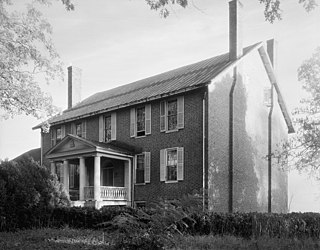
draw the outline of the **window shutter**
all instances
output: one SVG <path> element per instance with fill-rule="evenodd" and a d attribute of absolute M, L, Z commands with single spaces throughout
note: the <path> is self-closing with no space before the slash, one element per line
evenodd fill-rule
<path fill-rule="evenodd" d="M 167 150 L 163 149 L 161 150 L 160 151 L 160 181 L 165 181 L 166 179 L 166 151 Z"/>
<path fill-rule="evenodd" d="M 179 180 L 183 180 L 184 172 L 184 151 L 183 147 L 179 148 L 177 150 L 177 179 L 179 182 Z"/>
<path fill-rule="evenodd" d="M 86 138 L 86 122 L 85 119 L 82 123 L 82 138 Z"/>
<path fill-rule="evenodd" d="M 147 104 L 145 107 L 145 133 L 146 135 L 151 134 L 151 104 Z"/>
<path fill-rule="evenodd" d="M 150 167 L 151 159 L 151 153 L 149 152 L 145 152 L 144 155 L 144 175 L 145 183 L 150 183 L 150 171 L 151 165 Z"/>
<path fill-rule="evenodd" d="M 135 154 L 134 161 L 134 167 L 133 178 L 133 182 L 136 183 L 136 177 L 137 163 L 137 157 Z"/>
<path fill-rule="evenodd" d="M 105 116 L 101 115 L 99 117 L 99 142 L 103 142 L 104 140 L 104 117 Z"/>
<path fill-rule="evenodd" d="M 111 140 L 116 140 L 116 130 L 117 132 L 116 125 L 116 114 L 115 112 L 111 114 Z"/>
<path fill-rule="evenodd" d="M 61 128 L 61 138 L 62 140 L 65 136 L 65 125 L 62 125 Z"/>
<path fill-rule="evenodd" d="M 55 129 L 51 129 L 51 147 L 55 146 L 56 142 L 56 130 Z"/>
<path fill-rule="evenodd" d="M 77 124 L 73 123 L 71 125 L 71 133 L 72 135 L 76 135 L 76 125 Z"/>
<path fill-rule="evenodd" d="M 177 125 L 178 129 L 180 129 L 184 128 L 184 96 L 180 96 L 182 97 L 178 97 L 177 102 Z"/>
<path fill-rule="evenodd" d="M 135 108 L 131 108 L 130 113 L 130 137 L 134 137 L 136 133 L 136 124 L 135 120 L 136 116 Z"/>
<path fill-rule="evenodd" d="M 166 131 L 166 103 L 167 102 L 163 101 L 161 102 L 160 103 L 160 132 L 162 132 Z"/>

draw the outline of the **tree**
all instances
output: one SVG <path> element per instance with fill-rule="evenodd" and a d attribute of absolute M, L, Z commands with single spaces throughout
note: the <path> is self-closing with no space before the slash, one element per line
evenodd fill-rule
<path fill-rule="evenodd" d="M 184 8 L 187 7 L 190 0 L 145 0 L 152 10 L 159 11 L 160 15 L 160 16 L 165 18 L 169 16 L 170 12 L 167 7 L 174 5 L 178 5 Z M 264 4 L 264 14 L 266 21 L 272 23 L 276 20 L 281 20 L 281 16 L 282 11 L 280 7 L 280 0 L 259 0 L 260 4 Z M 299 4 L 302 4 L 303 8 L 308 12 L 314 9 L 317 5 L 317 0 L 298 0 Z"/>
<path fill-rule="evenodd" d="M 57 109 L 52 104 L 52 98 L 41 90 L 38 82 L 45 81 L 48 83 L 55 78 L 63 79 L 62 63 L 51 39 L 52 29 L 49 23 L 43 17 L 41 13 L 36 7 L 36 2 L 47 5 L 51 4 L 52 0 L 40 0 L 27 4 L 25 10 L 20 12 L 13 10 L 13 3 L 9 0 L 0 0 L 0 99 L 0 118 L 8 118 L 20 114 L 32 115 L 37 118 L 45 118 L 55 113 Z M 73 10 L 74 7 L 70 0 L 61 0 L 67 10 Z"/>
<path fill-rule="evenodd" d="M 307 172 L 320 180 L 320 127 L 320 47 L 316 49 L 314 54 L 308 59 L 304 61 L 298 70 L 298 79 L 302 84 L 303 89 L 307 92 L 307 96 L 301 100 L 301 106 L 293 112 L 293 120 L 297 128 L 296 133 L 288 142 L 283 145 L 282 150 L 278 152 L 277 156 L 283 159 L 288 159 L 290 164 L 296 169 Z"/>

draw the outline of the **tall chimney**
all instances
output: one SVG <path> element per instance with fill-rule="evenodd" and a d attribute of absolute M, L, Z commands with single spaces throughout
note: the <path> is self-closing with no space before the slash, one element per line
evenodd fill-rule
<path fill-rule="evenodd" d="M 68 69 L 68 109 L 72 108 L 75 105 L 81 101 L 81 69 L 71 66 L 70 66 L 66 69 Z"/>
<path fill-rule="evenodd" d="M 240 57 L 241 57 L 243 52 L 242 41 L 242 10 L 243 6 L 239 0 L 233 0 L 229 2 L 229 60 L 235 60 Z"/>

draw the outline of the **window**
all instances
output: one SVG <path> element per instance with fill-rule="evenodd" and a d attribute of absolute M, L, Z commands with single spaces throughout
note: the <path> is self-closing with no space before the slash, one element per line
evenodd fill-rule
<path fill-rule="evenodd" d="M 166 180 L 169 181 L 173 181 L 177 180 L 177 149 L 172 149 L 167 151 L 166 168 L 167 166 L 166 173 Z"/>
<path fill-rule="evenodd" d="M 135 178 L 135 182 L 136 184 L 140 184 L 149 183 L 150 181 L 150 163 L 151 159 L 150 156 L 150 152 L 145 152 L 141 154 L 138 154 L 136 157 L 136 165 Z"/>
<path fill-rule="evenodd" d="M 60 142 L 62 139 L 62 134 L 61 127 L 60 127 L 56 129 L 56 143 Z"/>
<path fill-rule="evenodd" d="M 107 115 L 101 115 L 99 118 L 99 141 L 102 142 L 109 142 L 115 140 L 116 140 L 116 114 L 115 112 Z"/>
<path fill-rule="evenodd" d="M 171 99 L 167 101 L 162 101 L 160 104 L 160 131 L 162 132 L 171 131 L 175 131 L 184 128 L 184 98 L 185 97 L 181 96 L 174 99 Z"/>
<path fill-rule="evenodd" d="M 167 119 L 167 126 L 169 131 L 172 130 L 176 130 L 177 128 L 177 99 L 170 101 L 168 101 L 167 106 L 168 106 Z"/>
<path fill-rule="evenodd" d="M 62 125 L 58 127 L 54 127 L 51 129 L 50 127 L 51 139 L 51 144 L 52 148 L 54 146 L 59 142 L 65 137 L 65 125 Z"/>
<path fill-rule="evenodd" d="M 70 168 L 69 177 L 69 187 L 72 188 L 79 188 L 79 165 L 77 164 L 69 164 L 69 170 Z"/>
<path fill-rule="evenodd" d="M 137 125 L 136 123 L 137 129 L 137 136 L 144 136 L 145 134 L 145 107 L 140 107 L 142 108 L 137 108 L 136 111 L 136 115 Z"/>
<path fill-rule="evenodd" d="M 183 180 L 184 178 L 184 153 L 183 148 L 175 147 L 177 148 L 164 149 L 160 150 L 160 181 L 170 182 L 174 182 Z"/>
<path fill-rule="evenodd" d="M 82 122 L 78 122 L 74 123 L 71 124 L 71 134 L 75 135 L 79 137 L 86 138 L 86 122 L 84 119 Z"/>
<path fill-rule="evenodd" d="M 111 141 L 111 116 L 106 116 L 105 119 L 105 134 L 104 132 L 105 136 L 104 141 L 107 142 Z"/>
<path fill-rule="evenodd" d="M 76 135 L 80 137 L 82 137 L 82 125 L 83 124 L 79 123 L 77 124 L 76 125 Z"/>
<path fill-rule="evenodd" d="M 137 184 L 142 183 L 144 183 L 144 154 L 140 154 L 142 155 L 137 155 L 137 160 L 136 177 L 136 182 Z"/>
<path fill-rule="evenodd" d="M 64 182 L 63 176 L 64 177 L 63 169 L 64 171 L 63 164 L 62 162 L 56 162 L 55 165 L 55 172 L 57 176 L 59 182 L 62 183 Z"/>
<path fill-rule="evenodd" d="M 145 136 L 146 135 L 151 134 L 151 104 L 147 104 L 144 106 L 135 108 L 131 108 L 130 113 L 130 136 L 133 137 Z"/>

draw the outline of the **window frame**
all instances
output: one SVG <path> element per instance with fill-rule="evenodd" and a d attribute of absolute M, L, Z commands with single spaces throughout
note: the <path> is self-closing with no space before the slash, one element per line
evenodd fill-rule
<path fill-rule="evenodd" d="M 62 142 L 63 137 L 62 139 L 62 127 L 60 126 L 58 127 L 56 127 L 55 130 L 56 134 L 55 132 L 55 145 L 59 143 L 61 140 Z M 58 137 L 58 131 L 60 131 L 59 139 Z"/>
<path fill-rule="evenodd" d="M 178 148 L 176 147 L 174 148 L 170 148 L 166 149 L 166 155 L 165 168 L 166 174 L 165 172 L 165 177 L 166 183 L 174 182 L 178 182 L 178 152 Z M 176 158 L 175 161 L 176 161 L 175 165 L 169 165 L 168 162 L 168 152 L 173 152 L 174 150 L 176 154 Z M 175 178 L 176 179 L 170 179 L 169 181 L 168 175 L 169 171 L 168 170 L 169 167 L 175 167 L 175 173 L 176 171 Z"/>
<path fill-rule="evenodd" d="M 166 101 L 166 115 L 165 113 L 166 119 L 166 128 L 167 128 L 166 132 L 168 132 L 177 131 L 178 129 L 178 99 L 176 98 L 172 98 L 174 99 L 170 99 Z M 171 115 L 169 115 L 169 103 L 174 103 L 175 101 L 176 105 L 175 114 Z M 169 118 L 173 118 L 171 117 L 175 117 L 175 128 L 171 129 L 169 129 Z"/>
<path fill-rule="evenodd" d="M 144 105 L 142 106 L 136 107 L 135 110 L 135 120 L 136 118 L 135 125 L 135 136 L 138 137 L 142 137 L 146 136 L 146 106 Z M 143 109 L 144 111 L 144 122 L 143 120 L 144 126 L 144 130 L 142 130 L 138 131 L 138 111 L 139 109 Z M 142 133 L 143 131 L 143 135 Z M 139 134 L 140 133 L 142 134 Z"/>
<path fill-rule="evenodd" d="M 146 183 L 145 180 L 145 154 L 143 153 L 139 154 L 137 154 L 136 157 L 136 161 L 135 176 L 135 184 L 138 185 L 142 185 Z M 142 169 L 138 170 L 138 158 L 139 156 L 143 156 L 143 181 L 141 182 L 137 182 L 137 171 L 142 171 L 140 170 Z"/>
<path fill-rule="evenodd" d="M 81 122 L 80 123 L 76 123 L 75 126 L 75 135 L 79 137 L 82 137 L 83 135 L 82 130 L 82 126 L 83 126 Z M 78 135 L 78 127 L 80 127 L 80 135 Z"/>
<path fill-rule="evenodd" d="M 106 115 L 103 117 L 104 121 L 104 142 L 108 142 L 112 141 L 112 127 L 111 114 L 107 114 L 109 115 Z M 107 119 L 111 120 L 109 122 L 110 128 L 107 128 Z M 106 132 L 109 131 L 110 139 L 107 138 L 108 133 Z"/>

